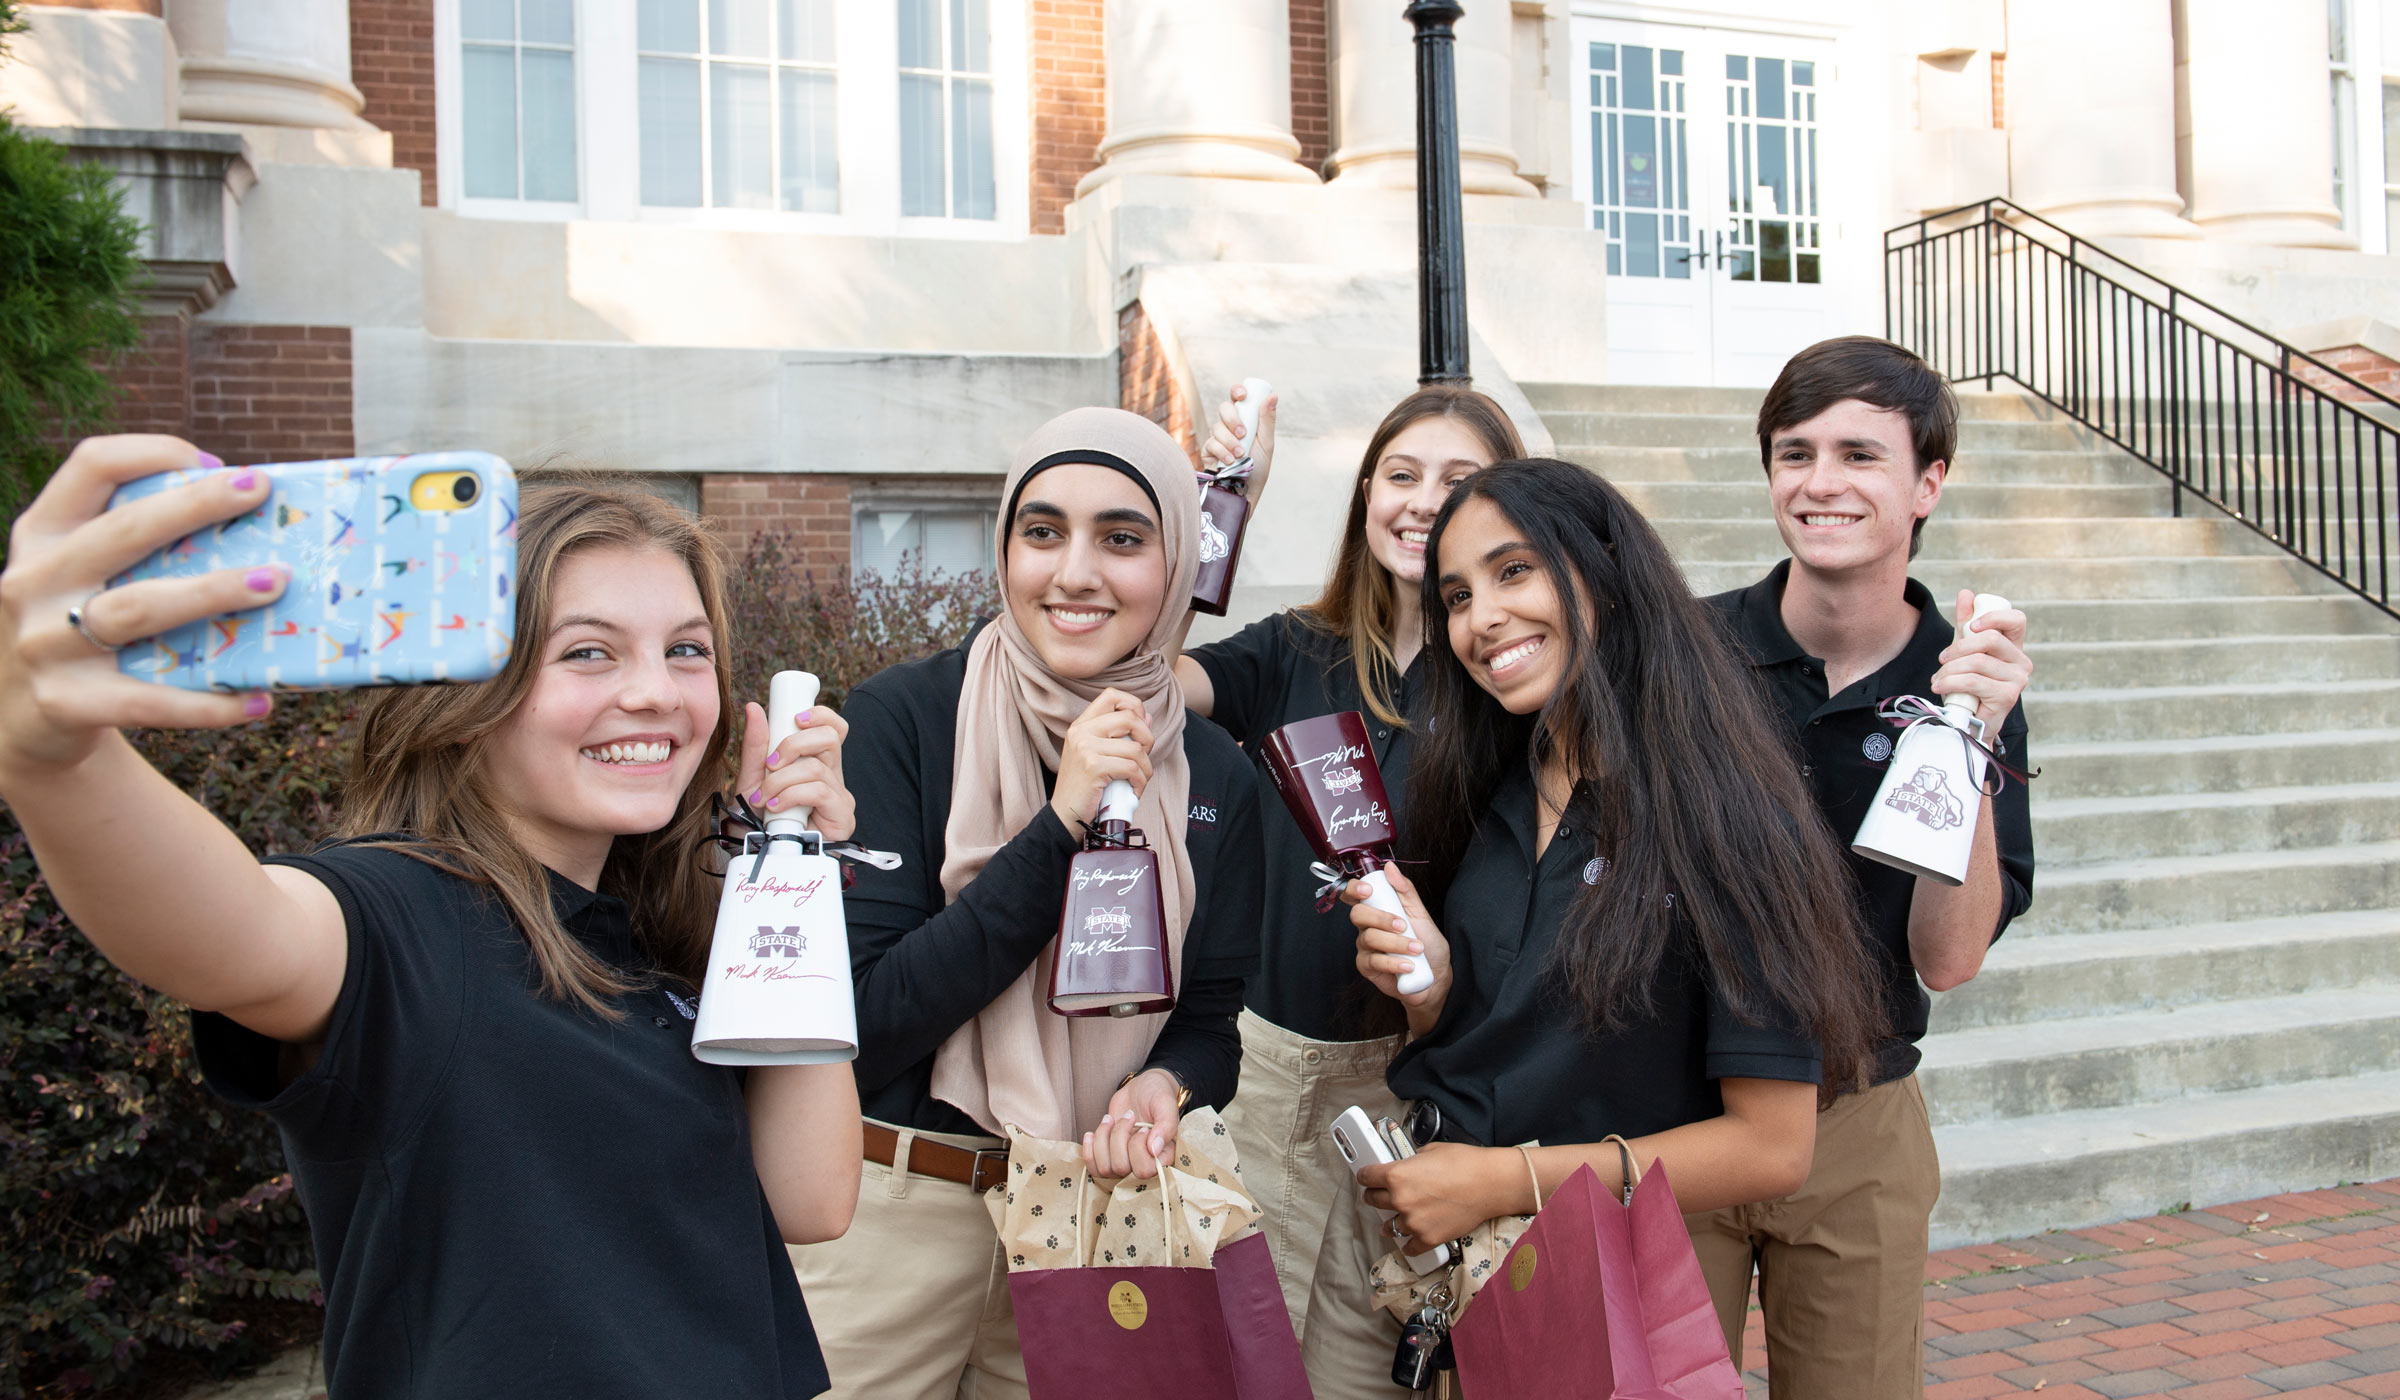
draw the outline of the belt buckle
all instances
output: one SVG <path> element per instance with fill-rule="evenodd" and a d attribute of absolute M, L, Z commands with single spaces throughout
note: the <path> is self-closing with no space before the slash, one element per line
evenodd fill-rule
<path fill-rule="evenodd" d="M 980 1193 L 1005 1182 L 1009 1148 L 976 1149 L 972 1154 L 973 1160 L 969 1184 L 971 1191 Z M 994 1159 L 990 1177 L 986 1178 L 986 1159 Z"/>

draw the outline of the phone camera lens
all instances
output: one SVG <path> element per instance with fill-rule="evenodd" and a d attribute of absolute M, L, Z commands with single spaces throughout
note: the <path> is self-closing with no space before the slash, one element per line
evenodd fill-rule
<path fill-rule="evenodd" d="M 470 503 L 476 499 L 479 489 L 476 478 L 471 475 L 462 475 L 453 482 L 452 493 L 455 500 L 462 505 Z"/>

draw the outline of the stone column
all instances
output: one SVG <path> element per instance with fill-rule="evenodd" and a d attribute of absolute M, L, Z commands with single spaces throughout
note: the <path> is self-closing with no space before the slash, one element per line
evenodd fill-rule
<path fill-rule="evenodd" d="M 1403 0 L 1339 0 L 1335 48 L 1335 182 L 1372 187 L 1413 188 L 1415 181 L 1415 73 L 1414 28 L 1403 16 Z M 1462 185 L 1464 193 L 1538 197 L 1541 191 L 1518 175 L 1518 160 L 1512 143 L 1513 99 L 1512 7 L 1504 0 L 1464 0 L 1465 16 L 1457 23 L 1455 51 Z"/>
<path fill-rule="evenodd" d="M 1077 196 L 1121 176 L 1147 174 L 1316 183 L 1317 176 L 1296 162 L 1301 147 L 1291 132 L 1289 26 L 1287 0 L 1108 0 L 1104 8 L 1107 134 L 1097 149 L 1102 163 L 1078 182 Z"/>
<path fill-rule="evenodd" d="M 2080 234 L 2188 238 L 2199 232 L 2180 216 L 2184 204 L 2175 181 L 2175 82 L 2170 0 L 2009 0 L 2006 114 L 2014 200 Z"/>
<path fill-rule="evenodd" d="M 2323 4 L 2261 7 L 2243 0 L 2185 0 L 2184 56 L 2188 98 L 2190 219 L 2211 236 L 2253 243 L 2352 248 L 2357 240 L 2341 228 L 2341 214 L 2333 199 L 2327 13 Z"/>
<path fill-rule="evenodd" d="M 360 115 L 365 101 L 350 81 L 349 17 L 343 0 L 178 0 L 168 7 L 169 21 L 181 58 L 181 115 L 186 121 L 371 131 Z"/>

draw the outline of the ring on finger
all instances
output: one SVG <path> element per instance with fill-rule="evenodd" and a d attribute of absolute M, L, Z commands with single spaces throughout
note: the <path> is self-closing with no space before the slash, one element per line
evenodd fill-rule
<path fill-rule="evenodd" d="M 96 589 L 81 602 L 67 609 L 67 621 L 90 645 L 104 652 L 113 654 L 122 651 L 122 644 L 112 644 L 98 637 L 89 627 L 87 612 L 89 605 L 106 589 Z"/>

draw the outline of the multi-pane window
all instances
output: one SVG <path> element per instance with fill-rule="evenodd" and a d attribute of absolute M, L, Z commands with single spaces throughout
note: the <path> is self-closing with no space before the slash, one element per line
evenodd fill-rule
<path fill-rule="evenodd" d="M 899 118 L 902 215 L 990 220 L 998 216 L 993 139 L 993 78 L 990 0 L 898 0 Z"/>
<path fill-rule="evenodd" d="M 577 197 L 574 0 L 460 0 L 464 192 L 468 197 L 573 202 Z"/>
<path fill-rule="evenodd" d="M 904 504 L 895 509 L 863 508 L 854 514 L 853 570 L 889 574 L 912 562 L 927 574 L 946 573 L 954 576 L 990 568 L 997 513 L 986 507 L 922 507 Z"/>
<path fill-rule="evenodd" d="M 840 209 L 836 149 L 835 0 L 638 0 L 640 203 L 658 207 L 704 207 L 834 213 Z"/>
<path fill-rule="evenodd" d="M 1726 57 L 1728 239 L 1725 254 L 1732 281 L 1819 283 L 1822 235 L 1817 173 L 1817 98 L 1814 62 L 1735 54 Z"/>
<path fill-rule="evenodd" d="M 1606 233 L 1606 268 L 1611 276 L 1690 278 L 1694 245 L 1690 203 L 1684 51 L 1630 44 L 1596 43 L 1590 45 L 1594 228 Z"/>

